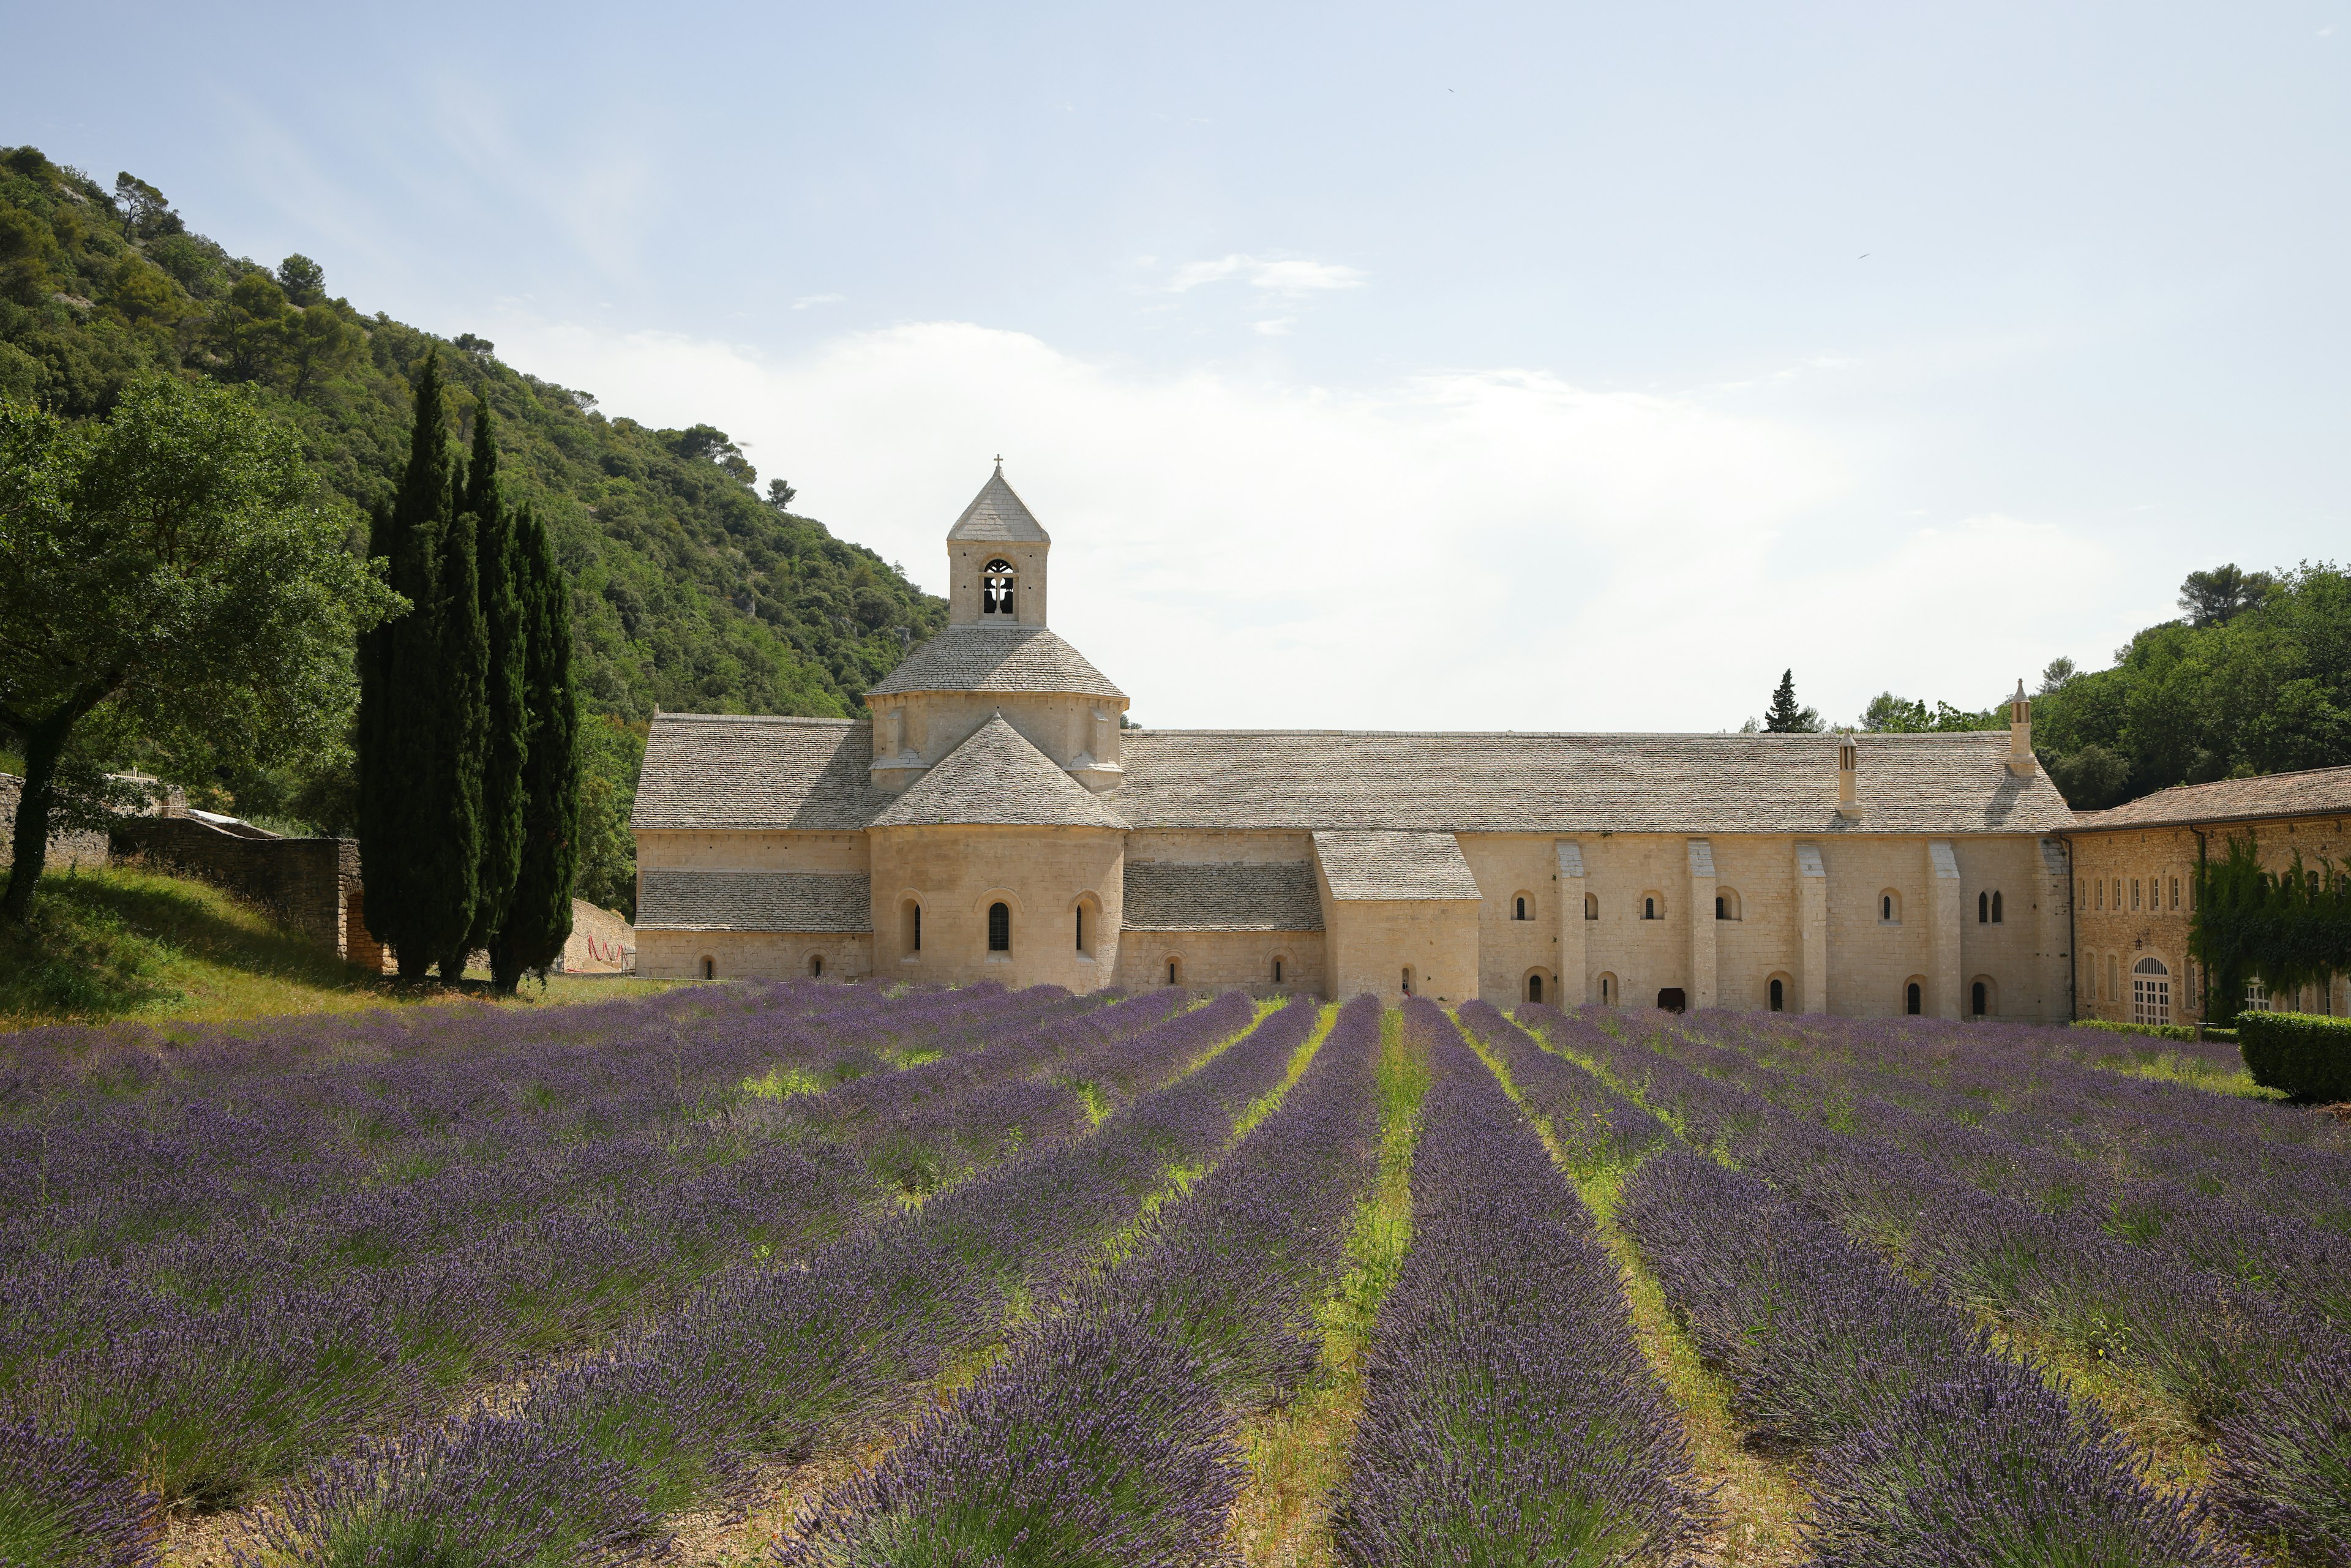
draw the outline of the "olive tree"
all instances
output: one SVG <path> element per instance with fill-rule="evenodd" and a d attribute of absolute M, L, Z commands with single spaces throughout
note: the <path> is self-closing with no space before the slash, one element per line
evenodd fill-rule
<path fill-rule="evenodd" d="M 22 921 L 43 866 L 65 758 L 78 732 L 99 727 L 162 758 L 201 756 L 264 765 L 335 741 L 354 702 L 354 636 L 405 605 L 345 543 L 350 518 L 321 496 L 292 430 L 265 415 L 243 390 L 162 379 L 133 384 L 103 423 L 68 424 L 21 402 L 0 399 L 0 720 L 22 748 L 26 771 L 14 828 L 13 862 L 0 915 Z"/>

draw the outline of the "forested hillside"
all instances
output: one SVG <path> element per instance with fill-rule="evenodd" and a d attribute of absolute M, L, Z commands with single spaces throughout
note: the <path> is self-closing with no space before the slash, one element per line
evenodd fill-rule
<path fill-rule="evenodd" d="M 860 694 L 944 621 L 945 608 L 875 554 L 790 511 L 791 486 L 759 476 L 728 435 L 708 425 L 661 430 L 599 412 L 594 396 L 542 381 L 499 361 L 492 344 L 467 334 L 446 340 L 330 296 L 322 267 L 297 255 L 273 268 L 236 256 L 190 229 L 160 191 L 126 174 L 110 189 L 27 147 L 0 151 L 0 390 L 72 418 L 101 417 L 133 378 L 164 372 L 245 384 L 298 430 L 321 484 L 350 503 L 353 548 L 361 548 L 367 513 L 389 501 L 406 455 L 414 369 L 437 346 L 461 423 L 482 401 L 493 408 L 509 495 L 544 517 L 574 588 L 575 668 L 584 706 L 609 722 L 590 726 L 590 820 L 605 841 L 590 851 L 590 896 L 618 899 L 625 813 L 644 722 L 655 708 L 842 716 L 861 711 Z M 348 829 L 347 762 L 328 758 L 291 776 L 215 779 L 224 805 L 279 820 Z"/>

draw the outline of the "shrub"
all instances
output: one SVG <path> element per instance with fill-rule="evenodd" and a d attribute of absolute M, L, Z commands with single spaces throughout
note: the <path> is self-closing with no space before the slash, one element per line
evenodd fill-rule
<path fill-rule="evenodd" d="M 2239 1019 L 2240 1042 L 2247 1068 L 2258 1084 L 2283 1091 L 2296 1100 L 2321 1103 L 2351 1101 L 2351 1019 L 2304 1014 L 2245 1012 Z"/>

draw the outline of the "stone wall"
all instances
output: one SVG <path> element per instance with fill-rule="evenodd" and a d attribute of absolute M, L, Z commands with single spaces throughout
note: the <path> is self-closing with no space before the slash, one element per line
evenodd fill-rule
<path fill-rule="evenodd" d="M 347 959 L 381 968 L 384 951 L 367 935 L 359 896 L 359 849 L 355 840 L 330 838 L 245 837 L 187 817 L 131 818 L 117 826 L 111 836 L 115 858 L 138 861 L 215 883 L 266 910 L 274 918 Z"/>
<path fill-rule="evenodd" d="M 49 837 L 45 869 L 52 873 L 86 866 L 103 866 L 109 860 L 108 837 L 104 832 L 53 830 Z M 23 789 L 23 779 L 0 772 L 0 868 L 13 864 L 13 838 L 17 802 Z"/>
<path fill-rule="evenodd" d="M 1130 992 L 1167 985 L 1170 961 L 1176 965 L 1176 984 L 1196 988 L 1244 988 L 1266 995 L 1292 993 L 1320 996 L 1327 993 L 1323 932 L 1257 930 L 1127 931 L 1121 934 L 1115 984 Z M 1277 958 L 1281 964 L 1281 979 L 1276 983 L 1272 974 Z"/>

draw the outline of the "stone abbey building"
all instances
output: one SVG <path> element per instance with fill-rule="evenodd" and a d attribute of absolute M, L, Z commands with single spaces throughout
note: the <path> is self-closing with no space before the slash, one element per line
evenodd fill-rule
<path fill-rule="evenodd" d="M 998 471 L 949 532 L 950 622 L 867 695 L 868 720 L 659 714 L 653 724 L 636 806 L 639 973 L 677 977 L 880 976 L 928 983 L 1056 983 L 1076 990 L 1161 985 L 1553 1001 L 2055 1019 L 2072 1015 L 2067 805 L 2034 762 L 2021 685 L 2008 732 L 1864 737 L 1123 729 L 1126 695 L 1048 624 L 1048 535 Z"/>

